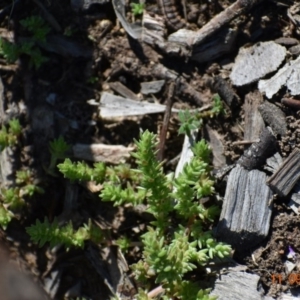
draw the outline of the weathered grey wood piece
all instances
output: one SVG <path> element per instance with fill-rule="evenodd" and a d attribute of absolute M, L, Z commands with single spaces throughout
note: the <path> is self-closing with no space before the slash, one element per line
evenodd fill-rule
<path fill-rule="evenodd" d="M 154 113 L 160 113 L 165 111 L 166 106 L 154 103 L 150 103 L 146 101 L 139 102 L 131 99 L 120 97 L 103 91 L 100 101 L 100 117 L 105 118 L 124 117 L 129 116 L 142 115 Z M 178 112 L 178 109 L 172 109 L 172 112 Z"/>
<path fill-rule="evenodd" d="M 218 238 L 232 245 L 236 249 L 241 251 L 254 246 L 261 241 L 267 236 L 269 231 L 272 208 L 269 203 L 272 197 L 272 190 L 265 184 L 266 180 L 266 174 L 257 170 L 248 171 L 237 165 L 229 174 L 224 201 L 220 218 L 216 233 Z"/>
<path fill-rule="evenodd" d="M 149 94 L 154 94 L 160 92 L 162 88 L 165 83 L 165 80 L 155 80 L 157 81 L 146 82 L 142 82 L 141 85 L 141 93 L 146 95 Z"/>
<path fill-rule="evenodd" d="M 271 99 L 275 93 L 276 93 L 285 85 L 290 91 L 291 95 L 299 95 L 300 93 L 299 77 L 300 57 L 285 64 L 274 76 L 268 79 L 264 80 L 260 80 L 258 86 L 259 90 L 263 93 L 265 93 L 267 98 Z"/>
<path fill-rule="evenodd" d="M 129 98 L 138 101 L 140 100 L 136 94 L 120 82 L 110 82 L 109 84 L 110 88 L 118 93 L 122 96 L 126 98 Z"/>
<path fill-rule="evenodd" d="M 245 48 L 241 48 L 237 57 L 236 58 L 230 77 L 234 85 L 239 86 L 247 85 L 260 79 L 271 72 L 276 71 L 285 58 L 286 54 L 286 49 L 282 46 L 275 43 L 275 42 L 270 41 L 268 42 L 262 42 L 258 43 L 251 47 Z"/>
<path fill-rule="evenodd" d="M 300 177 L 300 150 L 297 148 L 295 148 L 288 158 L 284 161 L 277 171 L 267 180 L 267 184 L 271 187 L 271 189 L 281 196 L 287 196 L 296 184 Z"/>
<path fill-rule="evenodd" d="M 203 128 L 203 132 L 205 140 L 208 142 L 212 150 L 213 158 L 212 162 L 215 169 L 219 169 L 225 166 L 226 164 L 226 158 L 224 154 L 224 146 L 222 142 L 224 140 L 217 131 L 213 129 L 210 126 L 206 125 Z"/>
<path fill-rule="evenodd" d="M 283 161 L 283 159 L 279 153 L 277 151 L 275 154 L 266 160 L 266 166 L 265 164 L 264 169 L 272 173 L 272 174 L 279 168 Z"/>
<path fill-rule="evenodd" d="M 216 280 L 214 288 L 210 295 L 218 296 L 218 300 L 242 300 L 240 299 L 249 300 L 270 300 L 274 298 L 266 297 L 262 296 L 262 292 L 258 290 L 259 282 L 260 277 L 257 275 L 244 272 L 231 272 L 227 274 L 223 274 Z"/>
<path fill-rule="evenodd" d="M 204 63 L 218 58 L 227 53 L 230 53 L 234 47 L 237 35 L 237 30 L 227 28 L 221 31 L 220 33 L 204 43 L 197 46 L 193 49 L 191 60 L 196 61 L 199 63 Z M 173 42 L 178 42 L 177 40 Z"/>
<path fill-rule="evenodd" d="M 263 98 L 260 92 L 258 91 L 254 91 L 256 92 L 251 92 L 246 95 L 245 100 L 244 109 L 245 115 L 244 138 L 244 140 L 249 141 L 254 141 L 258 139 L 259 139 L 260 132 L 265 128 L 264 123 L 261 114 L 260 114 L 258 109 L 259 105 L 263 103 Z"/>
<path fill-rule="evenodd" d="M 299 209 L 300 205 L 300 194 L 296 193 L 293 193 L 291 196 L 291 198 L 288 204 L 289 208 L 291 208 L 298 216 L 300 213 Z"/>

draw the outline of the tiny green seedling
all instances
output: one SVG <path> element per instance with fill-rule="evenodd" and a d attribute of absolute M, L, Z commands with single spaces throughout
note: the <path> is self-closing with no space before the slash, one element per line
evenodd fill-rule
<path fill-rule="evenodd" d="M 132 9 L 132 13 L 134 16 L 138 16 L 143 14 L 145 6 L 145 4 L 143 3 L 131 3 L 130 5 Z"/>
<path fill-rule="evenodd" d="M 0 55 L 4 57 L 5 60 L 9 63 L 13 63 L 19 58 L 20 54 L 19 47 L 16 45 L 12 43 L 1 37 L 0 38 Z"/>
<path fill-rule="evenodd" d="M 211 118 L 219 115 L 225 113 L 225 110 L 223 104 L 219 95 L 215 94 L 213 97 L 213 105 L 211 109 L 207 111 L 201 112 L 195 112 L 191 113 L 189 110 L 181 111 L 179 112 L 178 117 L 181 124 L 179 129 L 178 134 L 185 134 L 189 136 L 191 135 L 191 131 L 193 130 L 200 129 L 203 125 L 203 119 L 206 118 Z"/>
<path fill-rule="evenodd" d="M 67 144 L 62 136 L 58 137 L 60 138 L 54 140 L 51 142 L 50 143 L 50 148 L 51 158 L 50 163 L 48 168 L 48 172 L 51 174 L 55 174 L 55 170 L 57 163 L 58 160 L 61 159 L 65 159 L 67 154 L 67 151 L 69 151 L 71 147 L 71 145 Z"/>
<path fill-rule="evenodd" d="M 191 131 L 198 129 L 201 127 L 203 122 L 202 119 L 197 119 L 197 117 L 195 113 L 193 114 L 191 114 L 191 112 L 187 110 L 183 111 L 179 111 L 178 117 L 181 124 L 179 130 L 178 129 L 178 134 L 185 134 L 189 136 L 191 135 Z"/>
<path fill-rule="evenodd" d="M 20 21 L 20 23 L 23 29 L 28 32 L 30 36 L 23 39 L 20 43 L 16 44 L 10 42 L 0 37 L 0 54 L 10 63 L 14 63 L 20 56 L 24 54 L 30 57 L 30 64 L 37 69 L 44 63 L 49 59 L 43 55 L 39 47 L 42 44 L 46 44 L 46 38 L 50 31 L 50 28 L 40 16 L 32 16 L 27 18 Z"/>
<path fill-rule="evenodd" d="M 50 31 L 50 28 L 40 16 L 32 16 L 27 18 L 20 21 L 21 26 L 33 35 L 32 36 L 33 41 L 44 42 L 46 41 L 46 37 Z"/>
<path fill-rule="evenodd" d="M 43 189 L 35 184 L 34 181 L 32 172 L 29 170 L 23 170 L 21 171 L 17 171 L 16 176 L 16 185 L 18 186 L 7 188 L 2 188 L 0 195 L 0 226 L 5 230 L 7 226 L 12 219 L 15 215 L 14 213 L 24 207 L 26 203 L 25 200 L 37 193 L 41 194 L 45 192 Z"/>
<path fill-rule="evenodd" d="M 219 95 L 217 94 L 216 93 L 213 97 L 213 101 L 214 101 L 213 107 L 211 111 L 212 111 L 213 115 L 225 114 L 226 112 L 224 108 L 224 106 Z"/>
<path fill-rule="evenodd" d="M 8 126 L 9 127 L 4 126 L 1 128 L 0 133 L 0 151 L 1 151 L 5 148 L 10 146 L 10 147 L 15 145 L 16 144 L 21 133 L 21 126 L 18 119 L 13 119 L 9 121 Z"/>

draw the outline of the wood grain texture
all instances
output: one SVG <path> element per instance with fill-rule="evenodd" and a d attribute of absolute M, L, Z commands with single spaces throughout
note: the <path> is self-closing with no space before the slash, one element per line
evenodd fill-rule
<path fill-rule="evenodd" d="M 257 170 L 248 171 L 241 167 L 237 166 L 230 172 L 227 184 L 225 196 L 219 223 L 217 227 L 216 235 L 221 240 L 232 245 L 237 251 L 243 251 L 254 246 L 263 240 L 268 235 L 272 210 L 272 206 L 270 202 L 273 194 L 271 190 L 265 183 L 267 178 L 265 173 Z"/>
<path fill-rule="evenodd" d="M 284 197 L 288 195 L 291 190 L 293 189 L 300 177 L 300 150 L 297 147 L 283 163 L 275 173 L 268 179 L 267 183 L 271 188 L 273 190 L 280 195 Z"/>

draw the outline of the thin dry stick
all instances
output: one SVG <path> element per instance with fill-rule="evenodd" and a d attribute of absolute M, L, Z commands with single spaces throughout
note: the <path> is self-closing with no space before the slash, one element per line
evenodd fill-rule
<path fill-rule="evenodd" d="M 176 83 L 172 82 L 171 82 L 169 87 L 167 103 L 166 104 L 166 108 L 165 112 L 162 126 L 160 134 L 160 138 L 159 149 L 157 157 L 159 161 L 162 161 L 164 156 L 164 151 L 166 140 L 167 132 L 170 118 L 171 114 L 171 111 L 173 103 L 173 98 L 175 91 Z"/>
<path fill-rule="evenodd" d="M 246 145 L 259 142 L 259 140 L 251 140 L 253 141 L 249 140 L 245 140 L 243 141 L 237 141 L 232 143 L 232 146 L 242 145 Z"/>
<path fill-rule="evenodd" d="M 283 98 L 281 101 L 281 103 L 292 108 L 294 108 L 298 110 L 300 109 L 300 100 L 295 99 L 291 98 Z"/>
<path fill-rule="evenodd" d="M 164 292 L 164 288 L 161 286 L 159 286 L 157 287 L 151 291 L 147 294 L 148 298 L 152 298 L 151 299 L 158 296 L 160 294 Z"/>
<path fill-rule="evenodd" d="M 224 25 L 228 23 L 236 17 L 240 15 L 248 10 L 255 5 L 265 0 L 238 0 L 230 6 L 223 11 L 217 15 L 212 19 L 198 31 L 196 32 L 192 42 L 192 46 L 196 45 L 204 41 L 204 39 L 205 39 L 210 36 L 214 33 Z"/>

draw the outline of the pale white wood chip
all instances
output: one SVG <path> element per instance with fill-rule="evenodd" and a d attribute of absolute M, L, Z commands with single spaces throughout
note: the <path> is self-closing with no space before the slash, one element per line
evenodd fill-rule
<path fill-rule="evenodd" d="M 267 80 L 260 80 L 258 85 L 259 91 L 264 92 L 269 100 L 276 93 L 280 90 L 282 86 L 286 85 L 290 91 L 291 95 L 296 95 L 300 94 L 300 56 L 297 59 L 289 62 L 282 68 L 271 78 Z"/>
<path fill-rule="evenodd" d="M 160 92 L 162 88 L 165 83 L 165 80 L 158 80 L 156 81 L 146 82 L 142 82 L 141 85 L 141 93 L 144 94 L 152 94 Z"/>
<path fill-rule="evenodd" d="M 271 41 L 269 42 L 256 43 L 253 47 L 246 48 L 242 48 L 236 58 L 230 77 L 234 85 L 238 86 L 242 86 L 256 81 L 268 74 L 277 70 L 277 69 L 285 58 L 286 54 L 286 48 Z"/>
<path fill-rule="evenodd" d="M 176 167 L 175 174 L 175 178 L 177 178 L 182 171 L 185 165 L 189 163 L 192 159 L 194 155 L 192 151 L 192 147 L 194 146 L 196 142 L 196 138 L 198 133 L 198 129 L 191 131 L 191 136 L 185 135 L 184 141 L 181 154 L 180 159 Z"/>
<path fill-rule="evenodd" d="M 165 111 L 165 105 L 156 104 L 154 103 L 150 103 L 145 101 L 141 102 L 135 101 L 131 99 L 120 97 L 103 91 L 100 101 L 100 116 L 103 118 L 108 118 L 142 115 L 154 113 L 160 113 Z M 172 109 L 172 112 L 178 112 L 178 109 Z"/>

